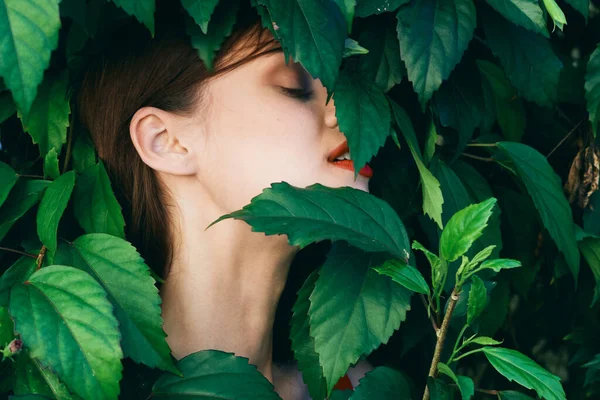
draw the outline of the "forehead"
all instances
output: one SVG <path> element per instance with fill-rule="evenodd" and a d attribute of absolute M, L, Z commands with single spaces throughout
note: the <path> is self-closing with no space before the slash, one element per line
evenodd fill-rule
<path fill-rule="evenodd" d="M 244 63 L 252 59 L 266 55 L 281 52 L 282 50 L 281 44 L 275 39 L 269 30 L 257 23 L 244 32 L 239 33 L 235 33 L 223 44 L 222 49 L 215 62 L 215 71 L 224 70 L 228 70 Z"/>

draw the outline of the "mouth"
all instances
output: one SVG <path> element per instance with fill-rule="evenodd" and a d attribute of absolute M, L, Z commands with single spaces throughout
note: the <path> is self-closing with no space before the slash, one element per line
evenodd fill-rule
<path fill-rule="evenodd" d="M 352 171 L 354 171 L 354 165 L 353 161 L 350 156 L 347 140 L 331 151 L 328 156 L 327 161 L 331 163 L 337 167 Z M 359 171 L 359 175 L 369 178 L 373 177 L 373 172 L 371 168 L 368 164 L 364 164 L 366 165 Z"/>

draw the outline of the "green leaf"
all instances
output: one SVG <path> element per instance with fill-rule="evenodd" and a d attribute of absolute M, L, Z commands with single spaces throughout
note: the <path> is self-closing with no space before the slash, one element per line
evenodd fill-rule
<path fill-rule="evenodd" d="M 480 202 L 494 196 L 488 181 L 475 168 L 469 164 L 458 159 L 452 166 L 452 170 L 456 175 L 468 193 L 471 202 Z M 492 215 L 488 221 L 488 225 L 481 237 L 467 254 L 470 256 L 476 251 L 480 251 L 491 245 L 496 246 L 492 252 L 492 257 L 498 257 L 501 249 L 503 248 L 503 243 L 501 229 L 501 210 L 498 204 L 493 210 Z"/>
<path fill-rule="evenodd" d="M 425 247 L 415 240 L 412 245 L 413 249 L 422 251 L 425 255 L 429 262 L 431 267 L 432 277 L 432 283 L 434 295 L 441 293 L 442 287 L 448 272 L 448 264 L 440 260 L 438 256 L 426 249 Z"/>
<path fill-rule="evenodd" d="M 585 378 L 584 387 L 588 387 L 594 383 L 600 381 L 600 354 L 596 354 L 593 359 L 586 363 L 580 367 L 587 369 Z"/>
<path fill-rule="evenodd" d="M 389 134 L 391 119 L 390 110 L 383 92 L 353 68 L 344 68 L 341 72 L 335 90 L 335 109 L 340 129 L 348 139 L 348 145 L 355 169 L 354 174 L 356 179 L 358 172 L 378 151 L 384 144 Z"/>
<path fill-rule="evenodd" d="M 329 400 L 349 400 L 354 393 L 354 391 L 349 389 L 345 389 L 347 390 L 334 390 L 329 398 Z"/>
<path fill-rule="evenodd" d="M 75 171 L 69 171 L 53 182 L 46 190 L 41 200 L 37 215 L 37 229 L 38 235 L 42 243 L 47 247 L 52 255 L 57 249 L 57 231 L 60 220 L 66 208 L 72 193 L 75 183 Z"/>
<path fill-rule="evenodd" d="M 588 0 L 565 0 L 566 3 L 570 5 L 576 10 L 583 15 L 584 19 L 587 24 L 589 11 L 590 1 Z"/>
<path fill-rule="evenodd" d="M 401 56 L 407 68 L 408 76 L 418 96 L 423 109 L 433 94 L 440 86 L 443 80 L 447 79 L 454 68 L 459 62 L 471 39 L 476 25 L 476 13 L 474 3 L 470 0 L 418 0 L 408 5 L 400 8 L 397 15 L 398 22 L 397 29 L 401 52 Z"/>
<path fill-rule="evenodd" d="M 377 15 L 386 12 L 391 12 L 396 10 L 400 6 L 409 2 L 411 0 L 357 0 L 356 11 L 356 15 L 363 18 L 372 15 Z"/>
<path fill-rule="evenodd" d="M 546 10 L 552 19 L 556 28 L 557 25 L 560 30 L 563 30 L 563 26 L 567 24 L 566 18 L 563 12 L 556 2 L 555 0 L 542 0 Z"/>
<path fill-rule="evenodd" d="M 292 186 L 286 182 L 272 184 L 240 210 L 224 215 L 209 225 L 206 229 L 222 220 L 230 218 L 241 219 L 251 225 L 254 232 L 263 232 L 268 235 L 287 234 L 289 245 L 304 247 L 311 243 L 323 240 L 343 240 L 368 252 L 387 252 L 408 262 L 409 255 L 409 244 L 407 234 L 401 220 L 386 202 L 366 192 L 349 187 L 331 188 L 317 183 L 305 188 Z"/>
<path fill-rule="evenodd" d="M 359 59 L 359 67 L 361 74 L 374 82 L 379 88 L 385 92 L 389 91 L 393 86 L 401 82 L 403 78 L 406 74 L 406 70 L 400 56 L 400 49 L 394 26 L 387 24 L 374 24 L 368 26 L 366 30 L 362 32 L 359 38 L 359 42 L 370 51 L 369 53 Z"/>
<path fill-rule="evenodd" d="M 138 21 L 146 26 L 154 38 L 155 28 L 154 20 L 155 6 L 155 0 L 112 0 L 116 5 L 124 10 L 128 14 L 135 17 Z"/>
<path fill-rule="evenodd" d="M 15 335 L 14 334 L 14 324 L 9 313 L 7 308 L 0 306 L 0 346 L 4 346 L 14 339 Z"/>
<path fill-rule="evenodd" d="M 174 400 L 181 399 L 216 399 L 231 400 L 270 399 L 281 399 L 274 391 L 273 385 L 257 370 L 255 365 L 249 364 L 247 358 L 238 357 L 233 354 L 215 350 L 203 350 L 186 356 L 177 362 L 176 367 L 183 372 L 184 378 L 166 373 L 157 380 L 153 386 L 152 397 L 158 398 L 163 397 Z"/>
<path fill-rule="evenodd" d="M 583 216 L 583 226 L 585 231 L 600 237 L 600 192 L 595 192 L 591 197 L 588 206 L 584 211 Z"/>
<path fill-rule="evenodd" d="M 502 341 L 498 341 L 493 339 L 493 338 L 482 336 L 478 337 L 475 337 L 477 338 L 471 340 L 469 344 L 478 344 L 484 346 L 489 346 L 498 345 L 502 344 Z"/>
<path fill-rule="evenodd" d="M 429 294 L 430 291 L 426 281 L 417 269 L 397 259 L 389 259 L 383 264 L 374 268 L 379 274 L 389 276 L 394 281 L 407 289 L 418 293 Z"/>
<path fill-rule="evenodd" d="M 16 395 L 20 395 L 35 394 L 49 398 L 55 398 L 58 400 L 68 400 L 73 398 L 66 387 L 50 369 L 43 367 L 37 359 L 30 357 L 29 352 L 25 351 L 16 359 L 16 377 L 14 391 Z"/>
<path fill-rule="evenodd" d="M 469 64 L 462 65 L 453 72 L 448 81 L 444 82 L 434 97 L 435 108 L 442 126 L 454 128 L 458 133 L 458 144 L 451 163 L 463 152 L 467 144 L 471 139 L 475 130 L 481 123 L 484 112 L 484 101 L 480 83 L 477 78 L 477 73 L 474 66 Z"/>
<path fill-rule="evenodd" d="M 467 323 L 468 325 L 472 325 L 476 318 L 481 314 L 485 307 L 487 302 L 487 291 L 485 286 L 483 282 L 476 274 L 471 277 L 472 284 L 468 300 Z"/>
<path fill-rule="evenodd" d="M 33 142 L 39 145 L 40 155 L 45 156 L 53 147 L 59 153 L 66 140 L 69 123 L 70 108 L 69 101 L 67 97 L 67 87 L 68 81 L 66 72 L 55 78 L 45 79 L 39 88 L 37 96 L 28 115 L 20 115 L 22 122 L 24 131 L 29 133 Z"/>
<path fill-rule="evenodd" d="M 439 372 L 451 378 L 455 382 L 459 389 L 463 400 L 467 400 L 471 399 L 474 395 L 474 384 L 470 377 L 462 376 L 458 376 L 454 373 L 450 367 L 445 364 L 440 362 L 438 364 L 438 368 Z"/>
<path fill-rule="evenodd" d="M 58 155 L 55 148 L 51 148 L 44 158 L 44 163 L 43 168 L 44 172 L 44 176 L 53 179 L 57 179 L 60 175 L 59 166 Z"/>
<path fill-rule="evenodd" d="M 598 122 L 600 118 L 600 45 L 598 45 L 591 55 L 587 64 L 585 79 L 585 94 L 588 112 L 594 134 L 596 137 Z"/>
<path fill-rule="evenodd" d="M 539 33 L 548 38 L 550 37 L 546 25 L 544 13 L 537 0 L 486 0 L 488 4 L 494 8 L 499 13 L 514 24 L 521 26 L 536 33 Z"/>
<path fill-rule="evenodd" d="M 503 269 L 509 269 L 521 267 L 522 265 L 520 261 L 509 259 L 495 259 L 493 260 L 488 260 L 483 262 L 477 270 L 491 269 L 496 272 L 500 272 Z"/>
<path fill-rule="evenodd" d="M 550 106 L 556 101 L 558 92 L 557 90 L 560 74 L 563 64 L 553 51 L 548 40 L 539 35 L 520 27 L 516 26 L 492 13 L 484 13 L 483 26 L 488 45 L 492 52 L 499 60 L 504 69 L 509 80 L 523 97 L 542 106 Z"/>
<path fill-rule="evenodd" d="M 319 356 L 315 349 L 314 338 L 310 336 L 309 318 L 308 313 L 310 305 L 309 297 L 314 289 L 315 283 L 318 277 L 318 272 L 314 271 L 306 280 L 297 295 L 297 299 L 292 309 L 293 313 L 291 320 L 290 339 L 294 357 L 298 362 L 298 368 L 302 373 L 303 381 L 308 387 L 309 394 L 312 399 L 325 399 L 327 390 L 322 368 L 319 362 Z"/>
<path fill-rule="evenodd" d="M 422 184 L 423 202 L 423 212 L 431 218 L 442 229 L 443 225 L 442 220 L 442 206 L 444 202 L 439 182 L 427 168 L 422 161 L 422 157 L 417 138 L 410 119 L 406 111 L 390 99 L 390 105 L 397 125 L 403 134 L 419 171 L 421 186 Z"/>
<path fill-rule="evenodd" d="M 471 205 L 457 212 L 447 223 L 442 233 L 440 240 L 440 257 L 450 262 L 455 260 L 467 252 L 472 245 L 481 235 L 488 222 L 496 201 L 494 197 L 479 203 Z"/>
<path fill-rule="evenodd" d="M 9 195 L 4 205 L 0 211 L 0 241 L 5 236 L 15 222 L 20 218 L 33 206 L 40 200 L 46 188 L 50 185 L 51 181 L 43 180 L 19 180 Z"/>
<path fill-rule="evenodd" d="M 465 187 L 455 172 L 446 164 L 440 159 L 434 159 L 430 165 L 430 169 L 432 173 L 439 182 L 444 201 L 442 216 L 442 221 L 445 225 L 455 213 L 471 204 L 472 200 L 469 195 Z"/>
<path fill-rule="evenodd" d="M 15 104 L 9 91 L 0 93 L 0 123 L 4 122 L 11 117 L 17 112 Z"/>
<path fill-rule="evenodd" d="M 347 25 L 343 15 L 337 4 L 329 0 L 257 0 L 258 4 L 266 6 L 272 19 L 279 27 L 277 31 L 281 39 L 282 45 L 293 58 L 295 62 L 299 62 L 314 78 L 318 78 L 327 89 L 328 93 L 332 92 L 336 84 L 339 68 L 341 64 L 347 31 Z"/>
<path fill-rule="evenodd" d="M 36 269 L 36 262 L 35 258 L 24 256 L 22 256 L 9 268 L 0 276 L 0 307 L 8 306 L 9 302 L 9 297 L 10 291 L 14 285 L 24 282 Z M 4 344 L 0 342 L 0 346 Z"/>
<path fill-rule="evenodd" d="M 509 349 L 497 347 L 484 347 L 483 351 L 489 362 L 496 370 L 510 381 L 514 381 L 527 388 L 535 390 L 540 397 L 549 400 L 565 400 L 566 396 L 558 376 L 553 375 L 529 358 L 517 351 Z"/>
<path fill-rule="evenodd" d="M 440 379 L 435 379 L 432 377 L 427 377 L 427 386 L 430 392 L 430 398 L 433 400 L 449 400 L 452 398 L 451 395 L 452 393 L 450 387 Z"/>
<path fill-rule="evenodd" d="M 506 140 L 520 142 L 525 130 L 526 121 L 524 105 L 521 99 L 517 97 L 517 91 L 511 86 L 502 69 L 489 61 L 477 60 L 477 65 L 483 79 L 484 88 L 490 91 L 494 106 L 494 112 L 503 135 Z"/>
<path fill-rule="evenodd" d="M 578 276 L 579 266 L 579 253 L 575 236 L 575 228 L 569 203 L 564 194 L 559 178 L 549 164 L 545 157 L 536 150 L 523 144 L 508 142 L 498 142 L 497 145 L 504 155 L 509 158 L 516 174 L 524 183 L 538 211 L 545 226 L 563 254 L 576 281 Z"/>
<path fill-rule="evenodd" d="M 106 298 L 106 293 L 96 281 L 86 273 L 71 267 L 59 265 L 53 265 L 37 271 L 23 284 L 16 285 L 11 291 L 10 302 L 10 312 L 15 321 L 15 330 L 20 333 L 26 346 L 30 351 L 31 357 L 39 359 L 42 366 L 47 366 L 53 369 L 72 391 L 86 399 L 117 398 L 122 367 L 120 360 L 123 355 L 119 344 L 120 336 L 117 319 L 112 315 L 112 307 Z"/>
<path fill-rule="evenodd" d="M 356 55 L 361 55 L 370 53 L 369 52 L 369 50 L 363 47 L 356 41 L 350 38 L 346 38 L 345 42 L 345 46 L 343 56 L 344 58 Z"/>
<path fill-rule="evenodd" d="M 14 100 L 22 114 L 27 115 L 36 96 L 37 88 L 43 78 L 44 72 L 49 64 L 51 52 L 58 46 L 58 33 L 61 26 L 59 14 L 59 0 L 0 0 L 0 35 L 3 39 L 3 45 L 0 51 L 0 73 L 11 92 Z"/>
<path fill-rule="evenodd" d="M 0 161 L 0 208 L 7 198 L 11 190 L 16 183 L 18 179 L 18 175 L 9 165 L 5 163 Z"/>
<path fill-rule="evenodd" d="M 210 29 L 207 34 L 190 18 L 186 18 L 185 26 L 187 35 L 189 36 L 192 47 L 196 49 L 200 58 L 204 63 L 209 72 L 214 70 L 214 62 L 217 52 L 227 37 L 232 33 L 240 3 L 239 1 L 233 1 L 224 1 L 217 5 L 211 20 Z"/>
<path fill-rule="evenodd" d="M 80 174 L 85 170 L 96 164 L 96 157 L 95 150 L 88 135 L 79 134 L 75 140 L 73 145 L 72 156 L 73 169 Z"/>
<path fill-rule="evenodd" d="M 195 22 L 201 29 L 204 34 L 207 34 L 208 30 L 208 25 L 211 19 L 211 17 L 216 7 L 220 0 L 181 0 L 182 5 Z"/>
<path fill-rule="evenodd" d="M 519 392 L 515 391 L 499 391 L 498 394 L 500 400 L 536 400 L 531 397 Z"/>
<path fill-rule="evenodd" d="M 111 188 L 110 180 L 102 162 L 87 168 L 77 179 L 74 194 L 74 214 L 81 227 L 88 233 L 106 233 L 123 238 L 125 237 L 124 230 L 125 221 L 121 212 L 121 208 Z"/>
<path fill-rule="evenodd" d="M 103 233 L 94 233 L 78 237 L 74 242 L 70 243 L 62 254 L 57 254 L 57 262 L 69 264 L 88 273 L 99 281 L 108 294 L 107 298 L 112 304 L 120 327 L 122 338 L 121 345 L 125 356 L 150 367 L 178 373 L 173 365 L 168 344 L 165 340 L 166 335 L 162 328 L 161 307 L 161 300 L 149 269 L 134 247 L 123 239 Z"/>
<path fill-rule="evenodd" d="M 361 356 L 369 354 L 380 345 L 387 342 L 393 333 L 405 319 L 410 306 L 411 292 L 393 282 L 387 277 L 378 274 L 370 267 L 379 263 L 381 258 L 351 247 L 344 243 L 335 243 L 319 272 L 319 277 L 310 298 L 310 333 L 315 341 L 315 349 L 318 354 L 327 384 L 327 392 L 330 393 L 336 383 Z"/>
<path fill-rule="evenodd" d="M 384 366 L 379 366 L 366 373 L 364 377 L 359 381 L 359 385 L 354 389 L 354 393 L 349 400 L 373 400 L 371 399 L 384 400 L 410 399 L 410 387 L 408 382 L 402 373 L 392 368 Z"/>
<path fill-rule="evenodd" d="M 343 15 L 347 25 L 348 33 L 351 33 L 352 27 L 357 0 L 333 0 L 338 6 Z"/>
<path fill-rule="evenodd" d="M 579 248 L 585 259 L 592 271 L 594 277 L 597 283 L 600 283 L 600 238 L 591 237 L 587 237 L 578 242 Z"/>

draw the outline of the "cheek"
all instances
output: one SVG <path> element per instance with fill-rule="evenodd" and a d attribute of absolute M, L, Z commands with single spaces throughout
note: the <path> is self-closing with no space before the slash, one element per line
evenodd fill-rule
<path fill-rule="evenodd" d="M 204 175 L 203 182 L 209 182 L 209 189 L 222 207 L 228 212 L 238 209 L 249 203 L 251 198 L 259 194 L 273 182 L 285 181 L 295 186 L 306 186 L 316 182 L 323 171 L 325 152 L 322 146 L 322 136 L 317 118 L 309 106 L 293 100 L 281 99 L 275 101 L 259 100 L 252 102 L 244 101 L 244 106 L 233 101 L 229 103 L 231 108 L 215 112 L 211 117 L 211 125 L 210 138 L 200 170 Z"/>

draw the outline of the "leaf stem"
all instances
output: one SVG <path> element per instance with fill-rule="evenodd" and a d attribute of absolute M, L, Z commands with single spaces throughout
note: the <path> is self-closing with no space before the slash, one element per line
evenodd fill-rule
<path fill-rule="evenodd" d="M 0 247 L 0 251 L 4 251 L 11 252 L 19 254 L 36 259 L 38 257 L 35 255 L 20 251 L 21 250 L 11 249 L 13 248 Z"/>
<path fill-rule="evenodd" d="M 446 337 L 450 323 L 451 318 L 457 302 L 459 298 L 459 293 L 457 293 L 455 288 L 452 293 L 449 300 L 447 309 L 440 329 L 437 333 L 437 340 L 432 361 L 429 372 L 429 376 L 436 378 L 438 371 L 438 366 Z M 422 400 L 429 400 L 430 394 L 427 385 Z"/>
<path fill-rule="evenodd" d="M 420 294 L 420 297 L 424 306 L 425 306 L 427 312 L 433 328 L 436 333 L 439 329 L 437 322 L 436 322 L 434 317 L 431 313 L 431 308 L 428 303 L 423 294 Z"/>
<path fill-rule="evenodd" d="M 546 157 L 547 160 L 558 148 L 559 147 L 569 138 L 571 134 L 575 132 L 578 127 L 585 121 L 583 120 L 582 120 L 578 122 L 560 142 L 550 151 Z"/>
<path fill-rule="evenodd" d="M 474 388 L 475 392 L 482 393 L 490 395 L 497 396 L 499 393 L 499 391 L 497 390 L 488 389 Z M 458 385 L 456 384 L 450 384 L 448 385 L 454 387 L 458 388 Z"/>
<path fill-rule="evenodd" d="M 19 174 L 18 174 L 17 175 L 17 176 L 26 178 L 41 179 L 46 180 L 50 180 L 44 177 L 45 176 L 37 175 Z"/>
<path fill-rule="evenodd" d="M 483 348 L 484 347 L 469 351 L 457 357 L 453 360 L 455 362 L 470 355 L 484 351 L 483 350 Z"/>
<path fill-rule="evenodd" d="M 73 133 L 74 118 L 73 117 L 74 113 L 71 113 L 69 129 L 68 134 L 67 148 L 65 158 L 63 164 L 62 172 L 60 173 L 64 174 L 68 166 L 69 161 L 71 156 L 72 149 Z"/>
<path fill-rule="evenodd" d="M 489 162 L 493 162 L 495 161 L 493 158 L 489 157 L 482 157 L 474 155 L 467 153 L 463 153 L 460 155 L 467 157 L 475 159 L 481 161 Z"/>
<path fill-rule="evenodd" d="M 467 144 L 467 147 L 497 147 L 497 144 L 495 143 L 471 143 Z"/>
<path fill-rule="evenodd" d="M 448 365 L 452 362 L 455 355 L 464 347 L 464 342 L 463 345 L 460 345 L 460 341 L 469 325 L 465 325 L 462 329 L 457 338 L 454 345 L 452 353 L 447 363 Z"/>

